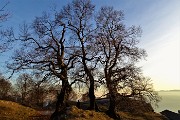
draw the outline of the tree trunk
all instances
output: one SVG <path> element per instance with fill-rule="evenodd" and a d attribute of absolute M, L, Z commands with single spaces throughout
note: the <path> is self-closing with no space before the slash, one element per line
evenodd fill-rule
<path fill-rule="evenodd" d="M 86 55 L 84 47 L 84 43 L 82 42 L 81 41 L 82 46 L 82 50 L 83 56 L 82 61 L 84 68 L 84 70 L 88 77 L 90 81 L 89 95 L 90 103 L 89 109 L 91 110 L 95 110 L 95 101 L 94 86 L 94 78 L 90 70 L 87 66 L 86 61 Z M 97 106 L 96 108 L 98 108 Z"/>
<path fill-rule="evenodd" d="M 97 104 L 95 104 L 95 99 L 94 86 L 94 78 L 89 70 L 85 64 L 85 71 L 87 75 L 89 78 L 90 82 L 89 95 L 90 103 L 89 110 L 94 110 L 99 111 Z"/>
<path fill-rule="evenodd" d="M 105 69 L 105 74 L 107 85 L 107 87 L 109 91 L 109 107 L 106 113 L 107 113 L 108 116 L 115 119 L 118 119 L 118 117 L 116 113 L 116 97 L 117 91 L 115 87 L 114 89 L 113 83 L 111 81 L 111 74 L 108 74 L 107 69 Z"/>
<path fill-rule="evenodd" d="M 89 94 L 90 104 L 89 109 L 92 110 L 96 109 L 95 108 L 95 101 L 94 88 L 94 80 L 95 79 L 91 80 L 92 79 L 91 77 L 90 82 Z"/>
<path fill-rule="evenodd" d="M 59 93 L 57 100 L 58 98 L 56 105 L 56 110 L 57 112 L 61 112 L 64 108 L 65 106 L 66 108 L 67 101 L 69 97 L 69 95 L 71 91 L 72 90 L 70 85 L 69 84 L 68 80 L 66 80 L 62 82 L 62 88 L 60 92 L 60 95 Z"/>
<path fill-rule="evenodd" d="M 69 97 L 69 95 L 72 89 L 70 85 L 69 84 L 68 80 L 64 80 L 62 83 L 62 87 L 60 93 L 58 95 L 57 99 L 55 112 L 51 115 L 51 120 L 53 120 L 53 119 L 58 117 L 59 116 L 60 116 L 64 113 L 66 112 L 67 101 Z"/>
<path fill-rule="evenodd" d="M 108 116 L 112 118 L 117 119 L 118 118 L 116 112 L 115 108 L 116 110 L 116 95 L 112 92 L 108 92 L 110 93 L 110 97 L 109 100 L 110 98 L 109 108 L 107 112 Z"/>

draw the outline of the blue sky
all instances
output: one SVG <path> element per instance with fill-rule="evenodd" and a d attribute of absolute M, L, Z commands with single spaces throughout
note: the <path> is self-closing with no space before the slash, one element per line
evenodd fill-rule
<path fill-rule="evenodd" d="M 140 42 L 139 46 L 147 50 L 148 55 L 147 60 L 139 63 L 139 66 L 143 66 L 144 74 L 152 78 L 154 84 L 155 90 L 170 89 L 180 89 L 180 0 L 92 0 L 93 4 L 95 4 L 97 9 L 101 6 L 112 6 L 116 9 L 123 10 L 125 14 L 125 18 L 124 22 L 129 26 L 134 25 L 139 26 L 143 29 L 143 33 Z M 11 14 L 11 18 L 6 22 L 5 21 L 4 26 L 11 26 L 16 29 L 23 21 L 31 22 L 36 16 L 41 16 L 43 11 L 52 11 L 54 6 L 56 6 L 58 10 L 72 0 L 9 0 L 10 2 L 6 8 Z M 4 60 L 9 56 L 6 54 L 2 54 L 0 57 L 4 59 L 0 61 L 2 68 Z M 8 0 L 2 0 L 0 2 L 1 5 Z"/>

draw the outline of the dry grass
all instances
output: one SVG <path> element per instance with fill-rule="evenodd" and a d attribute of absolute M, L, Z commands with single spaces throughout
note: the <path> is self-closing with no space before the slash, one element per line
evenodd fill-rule
<path fill-rule="evenodd" d="M 113 120 L 112 118 L 108 117 L 105 113 L 101 112 L 98 112 L 86 110 L 78 109 L 77 107 L 73 106 L 68 111 L 66 117 L 67 115 L 66 119 L 69 120 Z M 118 112 L 119 117 L 120 115 L 121 120 L 165 120 L 163 116 L 157 113 L 151 112 L 138 114 L 134 114 L 127 112 Z"/>
<path fill-rule="evenodd" d="M 48 117 L 50 116 L 44 116 L 42 115 L 37 111 L 31 108 L 23 106 L 19 104 L 12 102 L 8 101 L 0 100 L 0 120 L 48 120 Z M 73 106 L 66 112 L 67 114 L 65 115 L 66 120 L 114 120 L 105 114 L 105 113 L 79 109 L 77 107 Z M 165 120 L 161 114 L 151 112 L 138 114 L 132 114 L 128 112 L 118 112 L 119 117 L 120 115 L 121 120 Z"/>
<path fill-rule="evenodd" d="M 141 113 L 137 114 L 133 114 L 126 112 L 118 112 L 118 114 L 122 120 L 166 120 L 161 114 L 155 113 L 153 112 L 143 113 L 139 114 Z"/>
<path fill-rule="evenodd" d="M 31 116 L 39 116 L 40 114 L 40 113 L 33 109 L 28 107 L 23 106 L 17 103 L 8 101 L 0 100 L 0 120 L 29 120 L 34 118 Z"/>
<path fill-rule="evenodd" d="M 77 107 L 73 106 L 70 108 L 71 109 L 67 111 L 67 120 L 114 120 L 110 118 L 105 114 L 106 113 L 92 111 L 79 109 Z"/>

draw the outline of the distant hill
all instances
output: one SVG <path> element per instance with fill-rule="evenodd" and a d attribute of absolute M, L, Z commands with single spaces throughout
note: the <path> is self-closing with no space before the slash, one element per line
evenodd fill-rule
<path fill-rule="evenodd" d="M 156 91 L 159 92 L 180 92 L 180 90 L 158 90 L 160 91 Z"/>

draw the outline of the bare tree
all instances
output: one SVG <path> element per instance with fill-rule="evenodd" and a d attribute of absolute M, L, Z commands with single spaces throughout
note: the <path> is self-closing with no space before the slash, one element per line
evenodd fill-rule
<path fill-rule="evenodd" d="M 10 94 L 12 87 L 11 82 L 10 82 L 7 80 L 1 75 L 0 76 L 0 99 L 7 99 L 10 95 Z"/>
<path fill-rule="evenodd" d="M 16 50 L 12 58 L 13 60 L 8 63 L 7 66 L 13 73 L 23 70 L 44 75 L 44 77 L 41 82 L 37 83 L 37 87 L 40 87 L 42 82 L 50 77 L 54 77 L 61 82 L 61 88 L 57 98 L 56 110 L 52 116 L 52 120 L 55 116 L 65 112 L 66 104 L 72 90 L 72 85 L 78 81 L 85 85 L 87 85 L 89 89 L 88 95 L 90 100 L 90 109 L 94 110 L 96 108 L 95 99 L 95 94 L 94 94 L 96 86 L 103 84 L 106 84 L 109 94 L 110 102 L 109 109 L 107 112 L 110 117 L 117 118 L 115 109 L 116 105 L 116 96 L 120 90 L 124 90 L 126 88 L 130 89 L 128 95 L 140 96 L 143 95 L 145 87 L 148 96 L 149 87 L 144 83 L 145 79 L 139 76 L 140 74 L 140 69 L 134 66 L 140 59 L 147 56 L 145 50 L 138 47 L 139 38 L 141 34 L 141 29 L 134 26 L 127 28 L 123 22 L 123 12 L 115 10 L 111 7 L 102 7 L 96 15 L 94 13 L 95 6 L 91 2 L 90 0 L 73 0 L 73 2 L 65 6 L 61 11 L 56 13 L 51 16 L 50 14 L 44 13 L 42 17 L 36 17 L 31 25 L 25 24 L 21 25 L 19 37 L 15 38 L 12 30 L 8 31 L 4 34 L 9 39 L 19 40 L 22 45 L 20 49 Z M 136 89 L 139 88 L 136 83 L 140 84 L 142 89 Z M 96 81 L 101 84 L 95 84 Z M 150 95 L 153 91 L 149 91 Z M 95 16 L 95 22 L 93 18 Z"/>
<path fill-rule="evenodd" d="M 16 81 L 16 85 L 19 93 L 21 97 L 21 102 L 22 104 L 26 104 L 26 102 L 30 102 L 27 100 L 29 99 L 29 95 L 33 87 L 34 86 L 32 77 L 28 74 L 24 74 L 26 73 L 19 75 L 19 76 Z"/>
<path fill-rule="evenodd" d="M 72 88 L 71 87 L 68 80 L 68 70 L 69 70 L 74 67 L 74 64 L 76 60 L 76 53 L 77 53 L 75 48 L 71 47 L 71 45 L 74 46 L 69 41 L 65 39 L 66 26 L 61 19 L 62 18 L 58 18 L 54 15 L 55 16 L 50 16 L 46 13 L 44 13 L 42 17 L 36 17 L 32 25 L 23 24 L 21 27 L 20 32 L 21 32 L 19 37 L 13 39 L 20 40 L 22 44 L 22 48 L 19 48 L 21 49 L 15 51 L 13 58 L 12 56 L 13 61 L 10 63 L 8 63 L 7 67 L 14 72 L 17 72 L 21 70 L 29 70 L 29 72 L 33 72 L 41 74 L 45 76 L 44 78 L 45 80 L 48 76 L 52 76 L 55 77 L 61 81 L 62 83 L 62 87 L 58 96 L 55 113 L 62 112 L 64 111 L 66 104 L 67 101 Z M 13 36 L 13 34 L 9 34 L 12 36 L 11 39 Z"/>
<path fill-rule="evenodd" d="M 153 85 L 151 79 L 147 77 L 145 77 L 141 74 L 136 74 L 136 76 L 132 77 L 127 77 L 125 81 L 122 81 L 124 85 L 124 86 L 121 90 L 123 91 L 124 95 L 124 97 L 129 97 L 137 99 L 135 100 L 143 101 L 147 103 L 153 104 L 157 106 L 158 106 L 158 102 L 160 102 L 161 98 L 158 94 L 153 88 Z M 122 83 L 121 84 L 122 86 Z"/>
<path fill-rule="evenodd" d="M 8 2 L 3 6 L 1 6 L 0 11 L 0 23 L 6 21 L 10 14 L 7 12 L 5 12 L 5 7 L 10 3 Z M 0 25 L 0 27 L 1 27 L 1 26 Z"/>
<path fill-rule="evenodd" d="M 42 76 L 35 74 L 37 75 L 33 75 L 31 74 L 32 83 L 34 84 L 31 84 L 31 89 L 29 90 L 28 97 L 28 101 L 31 106 L 42 107 L 43 105 L 44 100 L 46 96 L 48 96 L 48 84 L 49 86 L 51 85 L 46 83 L 48 82 L 46 81 L 42 81 L 43 77 L 42 79 Z"/>
<path fill-rule="evenodd" d="M 108 113 L 111 117 L 116 117 L 115 109 L 116 103 L 116 94 L 118 93 L 117 88 L 118 85 L 116 81 L 115 76 L 118 72 L 120 72 L 124 69 L 126 64 L 131 64 L 131 61 L 137 61 L 146 55 L 145 51 L 144 50 L 137 47 L 138 41 L 137 39 L 141 32 L 140 28 L 132 26 L 133 27 L 127 28 L 126 28 L 122 21 L 124 16 L 122 12 L 120 11 L 115 10 L 111 7 L 102 7 L 99 12 L 96 18 L 96 22 L 98 27 L 97 38 L 97 44 L 100 52 L 99 53 L 100 56 L 99 59 L 102 65 L 104 71 L 104 75 L 106 82 L 108 90 L 109 90 L 110 104 L 109 108 Z M 117 78 L 119 79 L 123 79 L 124 76 L 118 76 L 122 78 Z"/>
<path fill-rule="evenodd" d="M 91 48 L 90 42 L 91 43 L 91 45 L 94 40 L 92 33 L 94 32 L 94 28 L 92 26 L 93 15 L 94 9 L 95 6 L 91 4 L 91 1 L 89 0 L 75 0 L 70 4 L 69 4 L 63 8 L 63 10 L 57 15 L 64 20 L 67 25 L 67 27 L 72 34 L 71 34 L 72 38 L 76 44 L 77 47 L 75 48 L 79 48 L 79 53 L 80 53 L 78 57 L 79 57 L 80 62 L 83 66 L 84 71 L 87 76 L 87 79 L 90 81 L 89 90 L 90 105 L 89 109 L 95 109 L 95 103 L 94 84 L 94 77 L 92 73 L 93 71 L 93 69 L 92 69 L 95 65 L 92 67 L 91 64 L 92 66 L 91 62 L 94 60 L 95 54 L 96 56 L 95 52 L 90 50 Z"/>
<path fill-rule="evenodd" d="M 11 15 L 9 13 L 5 11 L 6 6 L 10 3 L 8 1 L 4 6 L 0 6 L 1 7 L 0 10 L 0 28 L 3 26 L 1 24 L 6 21 L 9 17 Z M 7 48 L 7 44 L 1 39 L 3 39 L 3 35 L 4 33 L 1 29 L 0 32 L 0 36 L 1 34 L 0 40 L 1 38 L 0 45 L 0 53 L 4 52 Z"/>

